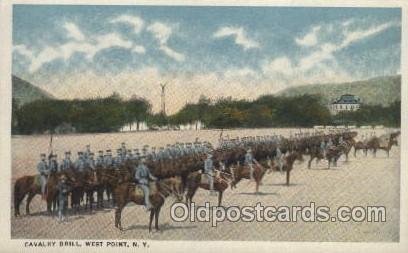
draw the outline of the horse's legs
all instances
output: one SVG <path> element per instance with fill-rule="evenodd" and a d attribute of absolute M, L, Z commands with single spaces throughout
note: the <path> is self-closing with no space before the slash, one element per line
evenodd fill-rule
<path fill-rule="evenodd" d="M 221 206 L 223 194 L 223 191 L 220 190 L 218 196 L 218 206 Z"/>
<path fill-rule="evenodd" d="M 30 203 L 35 195 L 35 193 L 30 192 L 27 198 L 26 203 L 26 215 L 29 215 L 30 214 L 30 210 L 29 209 Z"/>
<path fill-rule="evenodd" d="M 161 207 L 157 207 L 159 208 L 155 209 L 155 216 L 154 214 L 155 218 L 155 227 L 156 231 L 159 231 L 158 221 L 159 217 L 159 212 L 160 214 Z"/>
<path fill-rule="evenodd" d="M 151 209 L 150 212 L 149 227 L 149 234 L 151 231 L 151 229 L 153 218 L 155 214 L 155 213 L 154 209 Z"/>
<path fill-rule="evenodd" d="M 312 168 L 311 167 L 312 160 L 315 158 L 312 156 L 311 156 L 309 161 L 308 164 L 308 169 Z"/>
<path fill-rule="evenodd" d="M 287 168 L 286 175 L 286 185 L 289 186 L 290 178 L 290 171 L 292 170 L 288 169 Z"/>
<path fill-rule="evenodd" d="M 116 207 L 115 212 L 115 226 L 121 230 L 122 230 L 121 221 L 121 214 L 123 207 L 118 207 L 120 206 Z"/>
<path fill-rule="evenodd" d="M 192 202 L 192 200 L 198 188 L 198 186 L 194 186 L 194 188 L 188 188 L 187 195 L 186 193 L 186 198 L 187 204 L 191 204 Z"/>

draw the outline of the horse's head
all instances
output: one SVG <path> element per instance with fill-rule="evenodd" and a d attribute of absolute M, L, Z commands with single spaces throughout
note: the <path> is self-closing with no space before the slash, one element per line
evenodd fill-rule
<path fill-rule="evenodd" d="M 390 139 L 390 144 L 391 148 L 393 145 L 398 146 L 398 140 L 396 139 Z"/>

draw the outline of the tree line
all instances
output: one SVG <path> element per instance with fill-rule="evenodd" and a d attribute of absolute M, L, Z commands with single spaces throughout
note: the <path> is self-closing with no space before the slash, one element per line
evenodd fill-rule
<path fill-rule="evenodd" d="M 82 133 L 117 132 L 124 126 L 136 123 L 138 131 L 140 122 L 146 122 L 150 128 L 164 127 L 176 128 L 180 125 L 203 123 L 206 128 L 250 128 L 273 127 L 311 127 L 315 125 L 344 124 L 351 125 L 382 125 L 396 127 L 400 127 L 400 101 L 395 102 L 388 106 L 372 105 L 362 105 L 360 110 L 353 112 L 346 112 L 335 115 L 331 115 L 327 106 L 322 101 L 322 97 L 315 95 L 304 95 L 292 97 L 265 95 L 253 100 L 239 100 L 230 98 L 224 98 L 213 100 L 202 96 L 197 103 L 188 103 L 176 113 L 168 116 L 161 113 L 153 114 L 150 102 L 142 98 L 135 97 L 125 100 L 117 94 L 104 98 L 65 100 L 48 99 L 38 100 L 18 107 L 17 103 L 13 99 L 12 122 L 12 134 L 26 134 L 43 133 L 47 131 L 54 131 L 64 125 L 72 127 L 73 131 Z"/>

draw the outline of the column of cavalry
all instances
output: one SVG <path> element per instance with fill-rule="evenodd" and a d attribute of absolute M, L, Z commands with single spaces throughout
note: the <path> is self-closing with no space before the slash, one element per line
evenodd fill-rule
<path fill-rule="evenodd" d="M 149 231 L 151 230 L 152 220 L 155 219 L 155 227 L 158 231 L 158 216 L 166 197 L 173 195 L 179 200 L 191 202 L 198 188 L 209 190 L 211 194 L 218 193 L 218 205 L 221 205 L 224 191 L 230 186 L 233 190 L 243 178 L 255 182 L 255 192 L 257 192 L 265 174 L 274 171 L 286 173 L 286 185 L 290 185 L 290 174 L 294 167 L 295 161 L 304 161 L 304 156 L 309 157 L 308 166 L 310 170 L 312 159 L 327 160 L 328 168 L 332 165 L 337 167 L 337 162 L 343 154 L 347 162 L 350 150 L 354 147 L 354 156 L 358 150 L 363 150 L 366 156 L 370 150 L 375 156 L 378 150 L 384 150 L 388 154 L 393 145 L 398 145 L 397 139 L 399 131 L 391 132 L 378 137 L 374 134 L 362 137 L 360 141 L 356 141 L 357 132 L 343 130 L 329 133 L 319 132 L 303 132 L 287 138 L 276 135 L 221 139 L 216 149 L 209 142 L 179 143 L 158 149 L 144 145 L 140 153 L 138 149 L 128 150 L 124 142 L 117 152 L 117 156 L 113 158 L 110 150 L 98 152 L 98 157 L 94 160 L 90 145 L 87 146 L 85 152 L 78 152 L 78 159 L 74 162 L 70 162 L 70 153 L 66 152 L 64 160 L 59 165 L 56 154 L 50 154 L 47 162 L 43 154 L 38 166 L 39 174 L 22 177 L 16 180 L 14 190 L 14 203 L 15 217 L 20 215 L 20 204 L 26 196 L 26 214 L 30 213 L 29 205 L 35 195 L 40 194 L 47 203 L 47 212 L 52 215 L 57 207 L 58 185 L 60 178 L 64 178 L 70 186 L 71 207 L 72 213 L 79 212 L 83 203 L 82 209 L 92 211 L 95 203 L 94 196 L 96 192 L 96 208 L 110 205 L 115 207 L 115 226 L 121 229 L 121 212 L 128 202 L 146 206 L 145 191 L 141 185 L 145 175 L 150 203 L 147 209 L 150 213 Z"/>

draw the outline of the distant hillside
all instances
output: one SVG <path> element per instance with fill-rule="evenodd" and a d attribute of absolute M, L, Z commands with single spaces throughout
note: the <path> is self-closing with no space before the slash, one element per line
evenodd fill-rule
<path fill-rule="evenodd" d="M 358 81 L 346 83 L 332 84 L 329 83 L 325 84 L 318 84 L 299 86 L 286 89 L 278 93 L 277 95 L 289 96 L 293 96 L 305 94 L 320 94 L 323 98 L 325 103 L 329 103 L 343 94 L 347 93 L 359 96 L 362 100 L 363 103 L 372 105 L 375 104 L 388 105 L 396 100 L 401 100 L 401 75 L 396 76 L 392 76 L 380 77 L 362 81 Z"/>
<path fill-rule="evenodd" d="M 18 101 L 16 102 L 20 105 L 31 102 L 35 100 L 51 98 L 53 98 L 53 96 L 47 92 L 37 87 L 32 84 L 13 75 L 12 76 L 12 97 Z"/>

